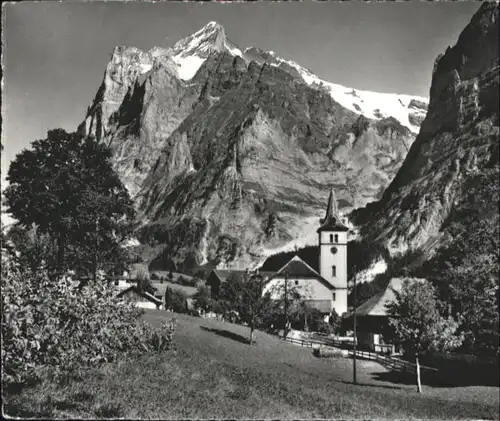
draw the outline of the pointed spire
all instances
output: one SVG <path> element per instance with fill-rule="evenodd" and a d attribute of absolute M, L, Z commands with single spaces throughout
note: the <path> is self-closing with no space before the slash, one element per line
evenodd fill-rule
<path fill-rule="evenodd" d="M 336 196 L 333 187 L 330 192 L 326 213 L 325 217 L 320 220 L 321 225 L 318 231 L 323 230 L 330 229 L 334 231 L 348 231 L 348 229 L 342 222 L 338 212 Z"/>
<path fill-rule="evenodd" d="M 336 216 L 339 220 L 338 216 L 337 203 L 335 193 L 333 188 L 331 188 L 325 217 L 320 221 L 322 224 L 329 220 Z"/>

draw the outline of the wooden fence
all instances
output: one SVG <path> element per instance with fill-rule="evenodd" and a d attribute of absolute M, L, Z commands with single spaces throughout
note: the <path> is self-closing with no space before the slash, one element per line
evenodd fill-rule
<path fill-rule="evenodd" d="M 389 356 L 383 355 L 375 352 L 363 350 L 356 350 L 356 358 L 375 361 L 384 366 L 400 372 L 416 373 L 416 364 L 403 360 Z M 314 339 L 300 339 L 287 337 L 286 341 L 303 346 L 304 347 L 311 348 L 315 345 L 340 348 L 345 347 L 346 342 L 339 341 L 331 339 L 320 340 Z M 435 368 L 421 365 L 421 372 L 436 373 L 440 370 Z M 354 349 L 348 349 L 348 355 L 352 357 L 354 354 Z"/>

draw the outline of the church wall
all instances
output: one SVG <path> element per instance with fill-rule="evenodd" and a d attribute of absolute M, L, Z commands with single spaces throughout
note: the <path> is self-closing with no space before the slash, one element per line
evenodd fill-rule
<path fill-rule="evenodd" d="M 301 294 L 304 299 L 319 300 L 332 300 L 332 290 L 330 289 L 317 279 L 311 278 L 295 277 L 291 274 L 288 279 L 287 287 L 290 292 L 291 289 L 295 289 Z M 268 291 L 271 292 L 271 297 L 274 299 L 282 299 L 284 292 L 284 278 L 274 278 L 265 286 L 264 293 Z M 294 281 L 299 281 L 297 286 Z"/>

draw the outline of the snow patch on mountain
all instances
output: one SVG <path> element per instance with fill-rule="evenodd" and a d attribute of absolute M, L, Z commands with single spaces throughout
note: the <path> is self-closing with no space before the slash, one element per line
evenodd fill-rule
<path fill-rule="evenodd" d="M 201 58 L 195 55 L 191 56 L 183 57 L 179 55 L 172 58 L 178 65 L 178 72 L 179 78 L 185 81 L 192 79 L 206 59 Z"/>
<path fill-rule="evenodd" d="M 146 73 L 151 70 L 152 66 L 153 68 L 152 64 L 148 63 L 141 63 L 140 66 L 140 73 L 142 74 Z"/>
<path fill-rule="evenodd" d="M 228 44 L 229 43 L 225 42 L 224 45 L 231 54 L 235 56 L 243 57 L 243 54 L 240 49 L 237 48 Z"/>
<path fill-rule="evenodd" d="M 270 64 L 279 68 L 281 63 L 285 63 L 297 70 L 304 82 L 311 86 L 319 88 L 325 88 L 330 94 L 334 100 L 344 107 L 358 114 L 361 114 L 371 119 L 378 120 L 383 118 L 392 117 L 396 119 L 404 126 L 414 133 L 419 133 L 419 126 L 412 124 L 409 118 L 410 111 L 409 107 L 411 100 L 417 100 L 428 105 L 428 98 L 416 96 L 397 94 L 357 90 L 337 84 L 331 83 L 321 79 L 308 70 L 294 62 L 283 59 L 277 56 L 273 51 L 268 51 L 277 62 Z M 427 110 L 411 107 L 411 111 L 414 115 L 424 117 Z"/>

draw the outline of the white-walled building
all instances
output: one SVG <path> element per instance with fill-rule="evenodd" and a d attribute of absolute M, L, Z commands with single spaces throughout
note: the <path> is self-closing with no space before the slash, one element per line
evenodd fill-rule
<path fill-rule="evenodd" d="M 321 224 L 317 231 L 319 248 L 319 272 L 302 260 L 299 256 L 295 256 L 275 274 L 269 278 L 265 291 L 271 292 L 271 296 L 276 299 L 282 297 L 286 280 L 288 289 L 294 288 L 302 295 L 309 306 L 316 308 L 328 317 L 334 309 L 339 316 L 347 312 L 347 298 L 348 294 L 347 283 L 347 234 L 349 229 L 342 221 L 338 212 L 335 195 L 332 188 L 329 198 L 325 217 L 320 222 Z"/>

